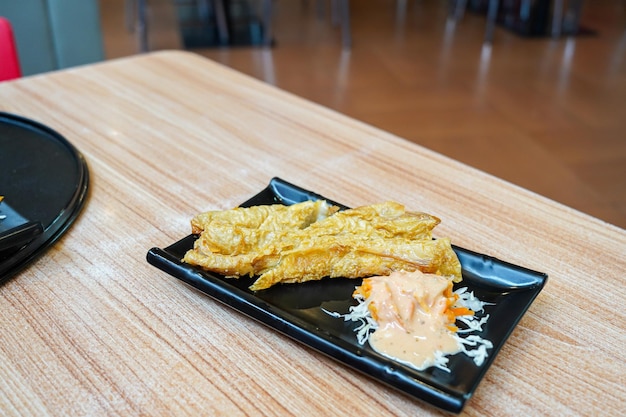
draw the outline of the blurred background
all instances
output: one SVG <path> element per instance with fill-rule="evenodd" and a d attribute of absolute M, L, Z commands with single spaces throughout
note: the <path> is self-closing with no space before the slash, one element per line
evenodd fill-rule
<path fill-rule="evenodd" d="M 0 14 L 12 20 L 24 75 L 164 49 L 185 49 L 209 58 L 268 83 L 429 148 L 613 224 L 626 229 L 626 0 L 307 0 L 22 0 L 0 2 Z"/>

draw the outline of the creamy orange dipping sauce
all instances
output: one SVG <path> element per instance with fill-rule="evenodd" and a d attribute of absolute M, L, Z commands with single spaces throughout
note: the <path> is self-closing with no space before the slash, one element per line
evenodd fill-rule
<path fill-rule="evenodd" d="M 451 297 L 445 297 L 446 289 L 450 295 L 451 283 L 449 279 L 436 275 L 417 272 L 395 272 L 388 276 L 373 277 L 364 280 L 362 285 L 357 291 L 365 297 L 372 317 L 377 322 L 377 328 L 369 337 L 369 342 L 373 349 L 393 359 L 408 363 L 420 370 L 432 366 L 436 360 L 436 351 L 445 355 L 461 351 L 461 344 L 448 327 L 451 323 L 446 311 L 456 300 Z"/>

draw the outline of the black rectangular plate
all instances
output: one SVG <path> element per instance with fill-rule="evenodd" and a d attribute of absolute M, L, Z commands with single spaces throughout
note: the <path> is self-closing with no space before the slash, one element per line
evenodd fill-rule
<path fill-rule="evenodd" d="M 459 413 L 473 393 L 502 346 L 545 284 L 548 275 L 454 246 L 463 268 L 463 280 L 458 286 L 468 288 L 482 301 L 490 303 L 485 309 L 490 318 L 479 335 L 494 343 L 486 361 L 479 367 L 471 359 L 462 353 L 449 357 L 449 373 L 435 367 L 419 371 L 378 354 L 367 345 L 359 345 L 354 330 L 356 324 L 328 314 L 323 310 L 346 313 L 354 302 L 351 295 L 361 280 L 347 279 L 325 279 L 313 282 L 280 285 L 255 293 L 248 289 L 254 278 L 228 279 L 181 262 L 186 251 L 192 248 L 197 235 L 190 235 L 163 249 L 154 247 L 148 251 L 147 262 L 252 318 L 377 380 L 447 411 Z M 247 206 L 279 203 L 288 205 L 303 201 L 325 198 L 277 178 L 273 178 L 265 189 L 240 206 Z M 343 208 L 347 207 L 330 200 L 326 200 Z"/>

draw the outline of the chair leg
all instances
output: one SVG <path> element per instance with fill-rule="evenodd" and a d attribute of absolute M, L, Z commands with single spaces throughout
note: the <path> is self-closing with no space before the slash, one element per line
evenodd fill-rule
<path fill-rule="evenodd" d="M 492 43 L 494 30 L 497 17 L 498 10 L 499 4 L 499 0 L 490 0 L 489 2 L 487 16 L 487 25 L 486 29 L 484 42 L 490 44 Z"/>
<path fill-rule="evenodd" d="M 521 20 L 524 22 L 526 22 L 530 19 L 532 2 L 531 0 L 522 0 L 521 2 L 519 15 Z"/>
<path fill-rule="evenodd" d="M 272 20 L 273 8 L 273 0 L 263 0 L 261 14 L 262 12 L 263 30 L 263 45 L 267 47 L 271 46 L 273 34 Z"/>
<path fill-rule="evenodd" d="M 339 26 L 341 22 L 340 15 L 338 0 L 331 0 L 330 10 L 330 14 L 331 24 L 334 26 Z"/>
<path fill-rule="evenodd" d="M 408 7 L 407 0 L 396 0 L 396 22 L 404 22 L 406 18 L 407 8 Z"/>
<path fill-rule="evenodd" d="M 317 0 L 316 3 L 316 11 L 318 19 L 323 20 L 326 14 L 325 1 L 326 0 Z"/>
<path fill-rule="evenodd" d="M 136 15 L 135 10 L 136 12 L 136 0 L 125 0 L 125 23 L 126 27 L 129 32 L 133 32 L 135 28 Z"/>
<path fill-rule="evenodd" d="M 563 8 L 563 0 L 555 0 L 553 4 L 553 15 L 551 33 L 552 37 L 560 37 L 562 32 Z"/>
<path fill-rule="evenodd" d="M 137 21 L 136 26 L 137 34 L 139 41 L 139 48 L 141 52 L 147 52 L 149 48 L 148 47 L 148 29 L 146 7 L 147 7 L 146 0 L 136 0 L 136 8 Z"/>
<path fill-rule="evenodd" d="M 218 34 L 220 41 L 220 45 L 228 45 L 230 41 L 229 37 L 229 33 L 224 1 L 222 0 L 214 0 L 213 4 L 215 9 L 217 27 L 218 29 Z"/>
<path fill-rule="evenodd" d="M 568 34 L 576 35 L 580 28 L 580 17 L 582 9 L 583 0 L 570 0 L 568 3 L 568 9 L 564 18 L 564 28 Z"/>
<path fill-rule="evenodd" d="M 456 0 L 453 8 L 452 9 L 450 13 L 451 14 L 454 21 L 458 22 L 463 18 L 467 4 L 467 0 Z"/>
<path fill-rule="evenodd" d="M 352 45 L 351 29 L 350 20 L 350 7 L 349 0 L 339 0 L 340 16 L 342 24 L 341 26 L 342 34 L 342 43 L 344 49 L 350 49 Z"/>

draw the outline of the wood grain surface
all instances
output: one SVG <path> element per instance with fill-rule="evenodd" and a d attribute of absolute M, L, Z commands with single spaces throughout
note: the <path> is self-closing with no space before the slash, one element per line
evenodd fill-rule
<path fill-rule="evenodd" d="M 189 50 L 312 101 L 416 143 L 620 227 L 626 229 L 626 181 L 616 180 L 626 177 L 626 107 L 623 103 L 626 92 L 625 28 L 626 2 L 611 0 L 585 1 L 580 22 L 587 34 L 557 38 L 520 36 L 502 25 L 496 25 L 492 47 L 484 44 L 486 15 L 467 11 L 457 25 L 448 19 L 452 1 L 367 0 L 350 2 L 353 45 L 350 51 L 343 50 L 339 28 L 333 24 L 329 9 L 320 14 L 317 6 L 323 1 L 273 0 L 272 30 L 276 41 L 272 48 L 246 47 L 188 47 Z M 150 50 L 185 49 L 180 35 L 189 29 L 188 21 L 177 19 L 176 2 L 169 0 L 150 0 L 148 30 Z M 101 25 L 107 59 L 139 53 L 136 33 L 125 30 L 124 0 L 101 0 Z M 520 10 L 520 1 L 507 1 L 500 6 L 503 22 Z M 260 1 L 247 0 L 242 3 L 254 4 Z"/>
<path fill-rule="evenodd" d="M 90 196 L 83 212 L 64 237 L 34 263 L 0 288 L 0 410 L 7 415 L 211 415 L 240 416 L 371 415 L 390 416 L 444 414 L 431 406 L 405 396 L 253 321 L 149 265 L 145 258 L 148 248 L 167 245 L 190 233 L 189 219 L 202 210 L 231 208 L 246 200 L 277 176 L 351 206 L 395 199 L 412 210 L 428 211 L 443 219 L 436 234 L 450 236 L 455 244 L 549 274 L 548 283 L 510 337 L 462 413 L 472 415 L 620 415 L 626 407 L 626 317 L 622 306 L 626 293 L 626 231 L 620 229 L 405 140 L 302 99 L 191 53 L 158 52 L 0 84 L 0 110 L 32 118 L 60 132 L 86 156 L 91 176 Z"/>

